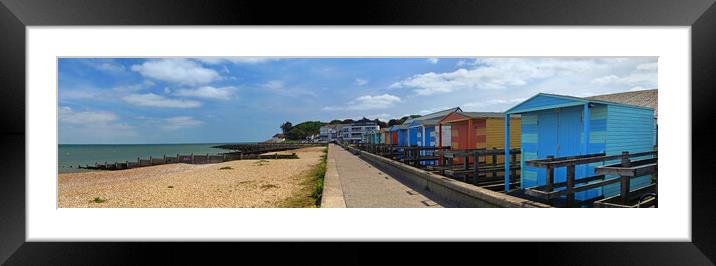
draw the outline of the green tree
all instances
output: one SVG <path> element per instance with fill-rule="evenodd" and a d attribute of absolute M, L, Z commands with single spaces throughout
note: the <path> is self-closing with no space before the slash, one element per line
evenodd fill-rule
<path fill-rule="evenodd" d="M 293 127 L 291 122 L 287 121 L 281 125 L 280 128 L 281 128 L 284 135 L 288 133 L 292 128 Z"/>

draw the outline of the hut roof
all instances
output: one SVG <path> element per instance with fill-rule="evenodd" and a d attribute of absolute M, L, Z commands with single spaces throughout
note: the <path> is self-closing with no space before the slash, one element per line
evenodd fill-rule
<path fill-rule="evenodd" d="M 588 98 L 583 98 L 572 96 L 543 93 L 538 93 L 538 94 L 512 107 L 505 112 L 511 114 L 528 112 L 556 108 L 575 106 L 587 103 L 595 103 L 609 105 L 619 105 L 654 110 L 654 108 L 626 103 L 602 100 L 597 98 L 592 99 Z M 550 98 L 555 99 L 548 105 L 544 105 L 545 99 Z M 538 102 L 535 105 L 534 101 Z"/>
<path fill-rule="evenodd" d="M 502 119 L 505 117 L 505 113 L 495 112 L 457 112 L 446 116 L 438 122 L 442 124 L 447 123 L 463 121 L 474 119 L 485 119 L 489 118 Z M 519 115 L 513 115 L 512 118 L 519 118 Z"/>
<path fill-rule="evenodd" d="M 658 103 L 658 89 L 653 89 L 649 90 L 645 90 L 626 92 L 593 96 L 589 97 L 585 97 L 585 99 L 596 100 L 600 100 L 605 101 L 639 106 L 646 107 L 654 109 L 654 116 L 657 117 L 658 115 L 658 111 L 657 107 Z"/>
<path fill-rule="evenodd" d="M 496 112 L 462 112 L 460 114 L 466 117 L 473 118 L 504 118 L 504 113 Z"/>
<path fill-rule="evenodd" d="M 412 121 L 405 121 L 408 122 L 418 122 L 413 124 L 413 126 L 420 126 L 418 125 L 430 126 L 435 125 L 442 119 L 446 116 L 454 112 L 462 112 L 462 110 L 458 107 L 454 107 L 456 108 L 452 108 L 440 111 L 416 118 Z"/>
<path fill-rule="evenodd" d="M 456 108 L 452 108 L 432 113 L 416 118 L 414 120 L 421 121 L 437 119 L 439 119 L 438 120 L 447 115 L 453 112 L 462 112 L 462 110 L 458 107 L 454 107 Z"/>

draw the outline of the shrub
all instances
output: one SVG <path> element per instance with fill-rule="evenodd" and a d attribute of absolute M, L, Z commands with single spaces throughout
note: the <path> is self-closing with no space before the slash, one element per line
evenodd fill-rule
<path fill-rule="evenodd" d="M 106 200 L 100 197 L 95 197 L 93 201 L 93 202 L 98 203 L 102 203 L 106 201 Z"/>

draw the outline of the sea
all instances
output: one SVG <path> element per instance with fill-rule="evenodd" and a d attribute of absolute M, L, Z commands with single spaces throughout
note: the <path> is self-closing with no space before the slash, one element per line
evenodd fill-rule
<path fill-rule="evenodd" d="M 58 150 L 58 170 L 60 173 L 71 172 L 83 172 L 92 170 L 78 169 L 78 165 L 84 166 L 107 162 L 109 163 L 131 161 L 137 161 L 137 158 L 147 159 L 150 157 L 176 156 L 176 154 L 218 154 L 230 151 L 224 149 L 212 148 L 212 146 L 220 145 L 226 143 L 209 143 L 205 144 L 60 144 Z"/>

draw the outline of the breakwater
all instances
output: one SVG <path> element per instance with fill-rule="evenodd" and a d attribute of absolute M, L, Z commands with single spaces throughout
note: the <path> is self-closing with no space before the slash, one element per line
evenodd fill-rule
<path fill-rule="evenodd" d="M 127 147 L 136 148 L 136 145 L 114 145 L 121 147 L 112 149 L 104 149 L 101 153 L 94 151 L 97 145 L 90 145 L 75 147 L 73 152 L 60 153 L 61 157 L 79 153 L 92 153 L 98 155 L 94 158 L 101 159 L 90 161 L 92 157 L 84 158 L 81 163 L 69 164 L 60 163 L 60 172 L 66 172 L 74 170 L 120 170 L 157 165 L 178 163 L 197 164 L 218 163 L 235 160 L 256 159 L 287 159 L 296 158 L 295 154 L 279 154 L 275 152 L 318 146 L 322 144 L 293 144 L 271 143 L 242 143 L 240 144 L 204 145 L 203 149 L 207 149 L 214 152 L 200 153 L 186 153 L 164 154 L 156 155 L 157 146 L 161 147 L 163 145 L 145 145 L 147 149 L 154 150 L 149 156 L 143 156 L 140 154 L 134 159 L 128 159 L 126 155 L 120 158 L 100 160 L 104 158 L 113 158 L 109 155 L 119 152 L 124 153 Z M 223 150 L 227 152 L 216 152 Z M 141 152 L 146 154 L 146 150 Z M 265 154 L 273 152 L 275 154 Z"/>

